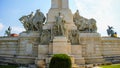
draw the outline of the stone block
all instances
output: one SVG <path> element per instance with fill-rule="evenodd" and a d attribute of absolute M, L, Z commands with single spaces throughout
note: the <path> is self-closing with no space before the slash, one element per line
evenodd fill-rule
<path fill-rule="evenodd" d="M 56 37 L 53 39 L 52 52 L 54 54 L 71 54 L 71 47 L 67 41 L 67 38 L 63 36 L 60 36 Z"/>
<path fill-rule="evenodd" d="M 93 68 L 93 64 L 88 64 L 87 66 L 86 64 L 86 68 Z"/>
<path fill-rule="evenodd" d="M 81 55 L 82 57 L 82 46 L 80 45 L 72 45 L 71 48 L 71 54 L 74 55 Z"/>
<path fill-rule="evenodd" d="M 71 47 L 67 45 L 59 44 L 61 45 L 53 45 L 53 52 L 52 50 L 53 54 L 70 54 Z"/>
<path fill-rule="evenodd" d="M 102 56 L 98 56 L 100 57 L 89 57 L 85 58 L 86 63 L 92 64 L 95 63 L 103 63 L 105 61 Z"/>
<path fill-rule="evenodd" d="M 20 58 L 21 57 L 17 58 L 16 59 L 16 63 L 17 63 L 20 64 L 18 63 L 23 64 L 30 64 L 35 62 L 35 58 L 28 58 L 29 56 L 28 57 L 24 57 Z"/>
<path fill-rule="evenodd" d="M 49 53 L 48 47 L 50 46 L 46 45 L 39 45 L 38 50 L 38 55 L 45 55 Z"/>
<path fill-rule="evenodd" d="M 75 63 L 79 65 L 84 65 L 85 63 L 85 59 L 81 57 L 82 58 L 75 58 Z"/>
<path fill-rule="evenodd" d="M 80 67 L 76 64 L 72 64 L 72 68 L 78 68 Z"/>
<path fill-rule="evenodd" d="M 85 65 L 79 65 L 79 68 L 86 68 Z"/>

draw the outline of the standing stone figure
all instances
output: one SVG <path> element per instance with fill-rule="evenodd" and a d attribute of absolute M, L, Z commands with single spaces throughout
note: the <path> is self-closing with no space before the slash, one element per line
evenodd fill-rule
<path fill-rule="evenodd" d="M 64 34 L 64 24 L 63 15 L 62 17 L 60 12 L 58 16 L 56 16 L 56 20 L 55 24 L 53 28 L 53 30 L 56 36 L 57 34 L 59 36 Z"/>
<path fill-rule="evenodd" d="M 6 29 L 5 34 L 7 34 L 7 36 L 10 36 L 11 34 L 11 30 L 13 29 L 9 26 L 7 30 Z"/>

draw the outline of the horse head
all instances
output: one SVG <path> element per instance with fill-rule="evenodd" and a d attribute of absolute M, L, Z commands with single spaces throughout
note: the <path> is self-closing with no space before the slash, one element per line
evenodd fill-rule
<path fill-rule="evenodd" d="M 19 20 L 23 23 L 29 22 L 28 21 L 28 16 L 22 16 Z"/>

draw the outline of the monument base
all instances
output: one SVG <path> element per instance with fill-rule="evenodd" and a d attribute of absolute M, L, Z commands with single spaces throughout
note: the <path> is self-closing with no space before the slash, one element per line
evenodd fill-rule
<path fill-rule="evenodd" d="M 69 42 L 68 44 L 68 41 L 66 37 L 62 36 L 58 36 L 54 37 L 53 41 L 52 50 L 52 54 L 69 54 L 67 55 L 71 54 L 71 47 Z"/>

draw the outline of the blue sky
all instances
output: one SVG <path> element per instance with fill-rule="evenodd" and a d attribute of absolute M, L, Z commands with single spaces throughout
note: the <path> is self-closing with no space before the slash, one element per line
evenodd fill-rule
<path fill-rule="evenodd" d="M 86 18 L 95 18 L 97 22 L 98 30 L 98 34 L 99 32 L 102 36 L 106 36 L 107 35 L 106 30 L 108 25 L 113 26 L 115 31 L 117 32 L 120 37 L 120 6 L 119 8 L 120 4 L 120 0 L 69 0 L 69 6 L 73 13 L 78 9 L 79 9 L 80 15 Z M 12 33 L 19 33 L 23 31 L 24 29 L 21 22 L 18 20 L 21 16 L 30 14 L 31 11 L 35 12 L 37 8 L 38 9 L 40 9 L 46 16 L 46 14 L 49 10 L 51 6 L 51 0 L 1 0 L 0 3 L 0 36 L 3 36 L 6 29 L 10 26 L 12 27 Z"/>

